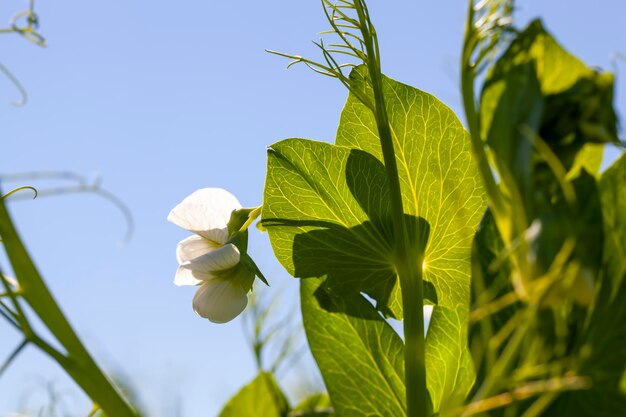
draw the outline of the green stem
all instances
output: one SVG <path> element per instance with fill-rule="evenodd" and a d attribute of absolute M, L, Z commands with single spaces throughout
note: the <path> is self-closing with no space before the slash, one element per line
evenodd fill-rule
<path fill-rule="evenodd" d="M 477 163 L 485 188 L 490 209 L 505 248 L 510 248 L 517 237 L 526 230 L 528 226 L 524 212 L 522 199 L 518 192 L 514 182 L 510 180 L 508 170 L 504 169 L 500 170 L 501 180 L 504 184 L 508 184 L 509 202 L 503 195 L 497 183 L 491 168 L 482 136 L 481 130 L 480 119 L 476 104 L 475 84 L 476 74 L 476 62 L 472 58 L 479 43 L 478 35 L 474 26 L 474 0 L 469 0 L 468 11 L 461 63 L 461 85 L 464 108 L 472 145 L 473 155 Z M 523 238 L 519 243 L 521 249 L 510 258 L 515 270 L 520 271 L 522 278 L 528 276 L 529 270 L 526 256 L 519 256 L 525 253 L 526 242 Z M 522 286 L 513 282 L 518 291 L 524 291 Z"/>
<path fill-rule="evenodd" d="M 0 375 L 1 377 L 3 373 L 28 344 L 30 342 L 26 339 L 24 339 L 11 353 L 4 362 L 5 363 L 0 364 Z"/>
<path fill-rule="evenodd" d="M 399 270 L 403 304 L 405 348 L 405 376 L 407 415 L 413 417 L 430 416 L 432 412 L 432 405 L 426 387 L 425 346 L 424 331 L 423 296 L 421 268 L 410 268 L 406 271 Z M 404 262 L 400 260 L 399 264 L 405 267 L 413 262 Z M 408 256 L 415 257 L 415 253 Z"/>
<path fill-rule="evenodd" d="M 411 250 L 408 240 L 404 219 L 404 213 L 398 173 L 391 133 L 387 119 L 382 92 L 382 84 L 374 72 L 370 71 L 374 88 L 376 103 L 376 117 L 390 193 L 391 207 L 396 249 L 396 268 L 402 290 L 405 346 L 405 373 L 407 408 L 407 416 L 412 417 L 428 416 L 432 413 L 428 406 L 426 386 L 425 351 L 423 301 L 422 263 L 423 257 L 422 247 L 418 253 Z M 416 236 L 416 241 L 421 243 L 420 236 Z"/>
<path fill-rule="evenodd" d="M 479 130 L 478 116 L 476 110 L 474 91 L 474 79 L 473 70 L 467 67 L 470 63 L 466 63 L 463 70 L 462 85 L 463 100 L 467 123 L 471 139 L 473 153 L 480 171 L 494 216 L 497 218 L 502 218 L 504 213 L 504 205 L 490 166 L 482 141 Z"/>
<path fill-rule="evenodd" d="M 355 4 L 367 53 L 367 64 L 375 99 L 374 111 L 379 135 L 390 194 L 396 256 L 395 264 L 401 287 L 403 304 L 405 348 L 405 381 L 407 416 L 412 417 L 423 417 L 432 415 L 432 406 L 429 399 L 426 382 L 422 268 L 423 248 L 419 248 L 418 253 L 411 249 L 406 228 L 401 189 L 392 136 L 384 99 L 382 77 L 376 33 L 368 17 L 366 8 L 362 0 L 356 0 Z M 420 236 L 416 236 L 415 242 L 421 242 Z M 420 233 L 418 226 L 416 233 Z"/>
<path fill-rule="evenodd" d="M 474 15 L 473 0 L 469 0 L 468 16 L 461 61 L 461 89 L 467 125 L 470 135 L 473 153 L 477 163 L 487 194 L 489 204 L 506 246 L 511 242 L 512 232 L 506 213 L 506 206 L 498 187 L 490 166 L 481 135 L 479 118 L 476 107 L 475 86 L 475 66 L 472 62 L 472 56 L 477 43 L 475 30 L 473 25 Z"/>
<path fill-rule="evenodd" d="M 9 260 L 18 279 L 23 292 L 22 296 L 42 321 L 67 351 L 67 357 L 47 348 L 47 344 L 31 335 L 29 339 L 57 361 L 93 401 L 100 405 L 107 415 L 118 417 L 134 417 L 138 415 L 115 388 L 98 366 L 86 349 L 74 331 L 46 286 L 20 239 L 8 213 L 3 199 L 0 199 L 0 235 L 3 240 Z"/>

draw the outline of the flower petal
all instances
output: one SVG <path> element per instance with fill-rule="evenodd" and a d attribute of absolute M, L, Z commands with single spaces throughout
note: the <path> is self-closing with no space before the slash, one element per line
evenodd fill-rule
<path fill-rule="evenodd" d="M 240 262 L 240 253 L 238 248 L 233 244 L 229 243 L 221 247 L 210 252 L 195 258 L 180 266 L 196 272 L 207 273 L 209 274 L 224 271 L 234 267 Z"/>
<path fill-rule="evenodd" d="M 228 238 L 228 234 L 227 225 L 233 210 L 241 209 L 241 206 L 237 198 L 227 191 L 220 188 L 204 188 L 196 191 L 187 197 L 170 212 L 168 216 L 169 221 L 187 230 L 191 231 L 217 243 L 224 244 Z"/>
<path fill-rule="evenodd" d="M 196 313 L 202 317 L 206 318 L 215 323 L 225 323 L 233 319 L 245 309 L 248 301 L 246 291 L 238 284 L 231 280 L 213 279 L 204 282 L 198 289 L 193 300 L 193 308 Z"/>
<path fill-rule="evenodd" d="M 176 255 L 179 264 L 182 264 L 212 251 L 222 246 L 212 241 L 197 235 L 193 235 L 185 239 L 178 244 Z"/>
<path fill-rule="evenodd" d="M 178 286 L 182 286 L 191 285 L 191 286 L 200 284 L 204 281 L 197 278 L 194 274 L 192 270 L 183 267 L 179 267 L 176 272 L 174 280 L 174 284 Z M 207 277 L 209 279 L 213 277 Z"/>

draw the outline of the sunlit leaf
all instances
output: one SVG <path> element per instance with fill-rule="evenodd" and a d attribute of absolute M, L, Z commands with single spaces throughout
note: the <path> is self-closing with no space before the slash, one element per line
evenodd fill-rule
<path fill-rule="evenodd" d="M 284 417 L 288 411 L 289 407 L 286 399 L 280 388 L 276 383 L 272 375 L 262 371 L 254 380 L 244 387 L 233 397 L 229 401 L 219 415 L 219 417 Z"/>
<path fill-rule="evenodd" d="M 310 278 L 301 280 L 301 293 L 303 320 L 310 347 L 322 374 L 337 416 L 346 417 L 392 416 L 397 417 L 405 416 L 405 404 L 403 342 L 387 322 L 385 322 L 373 306 L 360 295 L 346 296 L 334 296 L 324 290 L 324 278 Z"/>
<path fill-rule="evenodd" d="M 529 129 L 548 143 L 567 170 L 578 170 L 582 164 L 590 173 L 596 173 L 595 162 L 602 155 L 601 146 L 585 150 L 588 156 L 593 156 L 593 162 L 578 158 L 578 152 L 588 143 L 617 142 L 616 117 L 612 104 L 613 98 L 613 76 L 608 73 L 601 73 L 588 67 L 584 63 L 564 49 L 543 27 L 540 21 L 536 20 L 520 33 L 495 65 L 487 77 L 481 96 L 480 114 L 481 118 L 481 133 L 495 152 L 500 154 L 503 159 L 500 163 L 503 169 L 508 162 L 517 164 L 512 169 L 523 170 L 526 163 L 526 170 L 531 161 L 526 149 L 519 159 L 520 147 L 528 148 L 532 139 L 522 129 Z M 515 151 L 516 159 L 506 156 Z"/>
<path fill-rule="evenodd" d="M 436 291 L 438 305 L 452 309 L 468 304 L 469 296 L 471 243 L 476 227 L 485 208 L 485 199 L 480 176 L 473 160 L 470 138 L 455 114 L 446 106 L 432 95 L 385 77 L 383 83 L 388 115 L 391 127 L 402 190 L 405 214 L 423 218 L 431 227 L 424 260 L 425 266 L 424 279 L 433 284 Z M 350 94 L 342 114 L 336 140 L 337 145 L 350 146 L 364 150 L 382 161 L 382 152 L 374 115 L 355 97 Z M 364 68 L 360 66 L 350 74 L 353 79 L 366 76 Z"/>
<path fill-rule="evenodd" d="M 467 320 L 469 298 L 471 242 L 477 225 L 485 208 L 485 199 L 480 177 L 472 156 L 470 138 L 453 112 L 436 98 L 424 92 L 384 77 L 383 85 L 401 183 L 405 213 L 424 219 L 431 226 L 424 259 L 424 280 L 434 286 L 435 296 L 429 299 L 437 303 L 426 342 L 427 362 L 427 383 L 435 410 L 444 405 L 451 407 L 465 396 L 474 379 L 474 372 L 467 346 Z M 360 101 L 351 94 L 342 113 L 336 141 L 338 145 L 353 146 L 372 154 L 382 161 L 382 152 L 374 116 Z M 351 73 L 352 80 L 368 76 L 361 66 Z"/>
<path fill-rule="evenodd" d="M 328 276 L 328 286 L 339 292 L 350 294 L 366 293 L 379 302 L 379 308 L 385 311 L 396 281 L 392 266 L 391 228 L 388 224 L 389 206 L 383 166 L 377 159 L 360 150 L 300 139 L 290 139 L 273 144 L 268 151 L 268 168 L 263 207 L 263 224 L 267 228 L 276 257 L 293 276 L 301 278 Z"/>
<path fill-rule="evenodd" d="M 435 306 L 431 317 L 426 340 L 426 369 L 428 377 L 428 386 L 434 409 L 442 411 L 449 410 L 461 406 L 474 380 L 475 374 L 471 356 L 467 346 L 467 327 L 468 311 L 465 305 L 452 309 Z"/>
<path fill-rule="evenodd" d="M 337 146 L 298 139 L 285 140 L 271 146 L 268 155 L 268 169 L 263 208 L 263 223 L 270 235 L 275 254 L 291 274 L 297 277 L 327 277 L 324 288 L 338 297 L 353 297 L 362 291 L 377 301 L 377 308 L 386 314 L 401 318 L 401 306 L 399 288 L 392 266 L 392 250 L 393 234 L 389 219 L 389 201 L 386 176 L 375 122 L 370 110 L 351 95 L 343 111 L 337 137 Z M 424 268 L 426 298 L 455 316 L 453 321 L 444 313 L 436 322 L 436 330 L 427 342 L 429 352 L 436 354 L 439 365 L 429 373 L 429 388 L 436 391 L 441 404 L 467 391 L 473 378 L 466 351 L 466 331 L 464 321 L 467 317 L 470 279 L 470 247 L 475 228 L 485 207 L 485 200 L 477 170 L 472 158 L 469 137 L 452 111 L 431 95 L 385 78 L 384 86 L 399 167 L 407 223 L 412 230 L 420 228 L 422 238 L 427 237 Z M 360 68 L 352 72 L 352 78 L 365 75 Z M 459 357 L 464 362 L 459 369 Z"/>
<path fill-rule="evenodd" d="M 583 168 L 590 174 L 596 177 L 599 177 L 604 153 L 604 145 L 598 144 L 586 143 L 576 156 L 574 163 L 567 176 L 569 180 L 577 176 Z"/>

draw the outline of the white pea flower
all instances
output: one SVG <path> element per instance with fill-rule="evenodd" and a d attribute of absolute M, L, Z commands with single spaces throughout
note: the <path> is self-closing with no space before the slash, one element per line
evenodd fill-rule
<path fill-rule="evenodd" d="M 242 256 L 238 247 L 229 240 L 228 222 L 233 211 L 241 209 L 239 201 L 227 191 L 219 188 L 204 188 L 196 191 L 186 198 L 171 211 L 168 217 L 169 221 L 196 234 L 181 241 L 177 247 L 177 258 L 179 266 L 174 279 L 176 285 L 192 285 L 199 286 L 193 300 L 193 309 L 199 315 L 216 323 L 224 323 L 233 319 L 245 309 L 248 300 L 247 295 L 251 288 L 254 278 L 254 272 L 240 262 Z"/>

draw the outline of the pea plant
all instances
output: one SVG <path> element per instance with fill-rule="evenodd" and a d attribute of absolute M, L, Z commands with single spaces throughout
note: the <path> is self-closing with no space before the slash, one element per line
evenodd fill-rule
<path fill-rule="evenodd" d="M 243 209 L 236 197 L 223 189 L 207 188 L 194 192 L 171 211 L 167 220 L 193 233 L 178 244 L 175 284 L 197 286 L 192 305 L 198 315 L 216 323 L 226 323 L 245 310 L 255 279 L 268 283 L 248 252 L 248 230 L 253 223 L 268 236 L 276 258 L 299 283 L 303 325 L 309 346 L 327 389 L 294 405 L 288 401 L 272 368 L 264 369 L 259 355 L 264 343 L 257 327 L 255 352 L 260 373 L 225 405 L 220 416 L 456 417 L 469 416 L 626 416 L 626 222 L 621 221 L 626 209 L 626 160 L 622 156 L 601 174 L 600 167 L 605 146 L 621 146 L 613 103 L 614 75 L 588 66 L 563 48 L 538 19 L 521 29 L 514 24 L 514 0 L 469 1 L 460 72 L 466 125 L 437 97 L 384 76 L 376 30 L 364 0 L 321 0 L 330 28 L 318 45 L 322 60 L 269 51 L 341 82 L 349 91 L 333 143 L 294 138 L 273 143 L 267 150 L 267 168 L 262 205 Z M 16 234 L 2 198 L 0 205 L 0 233 L 17 279 L 2 278 L 4 289 L 0 313 L 25 334 L 25 343 L 34 343 L 61 364 L 95 402 L 95 408 L 112 417 L 138 415 L 89 357 L 51 298 Z M 31 332 L 20 311 L 22 301 L 28 303 L 68 351 L 59 353 Z M 424 306 L 433 306 L 427 330 L 424 324 Z M 393 329 L 392 320 L 402 321 L 402 333 Z"/>

